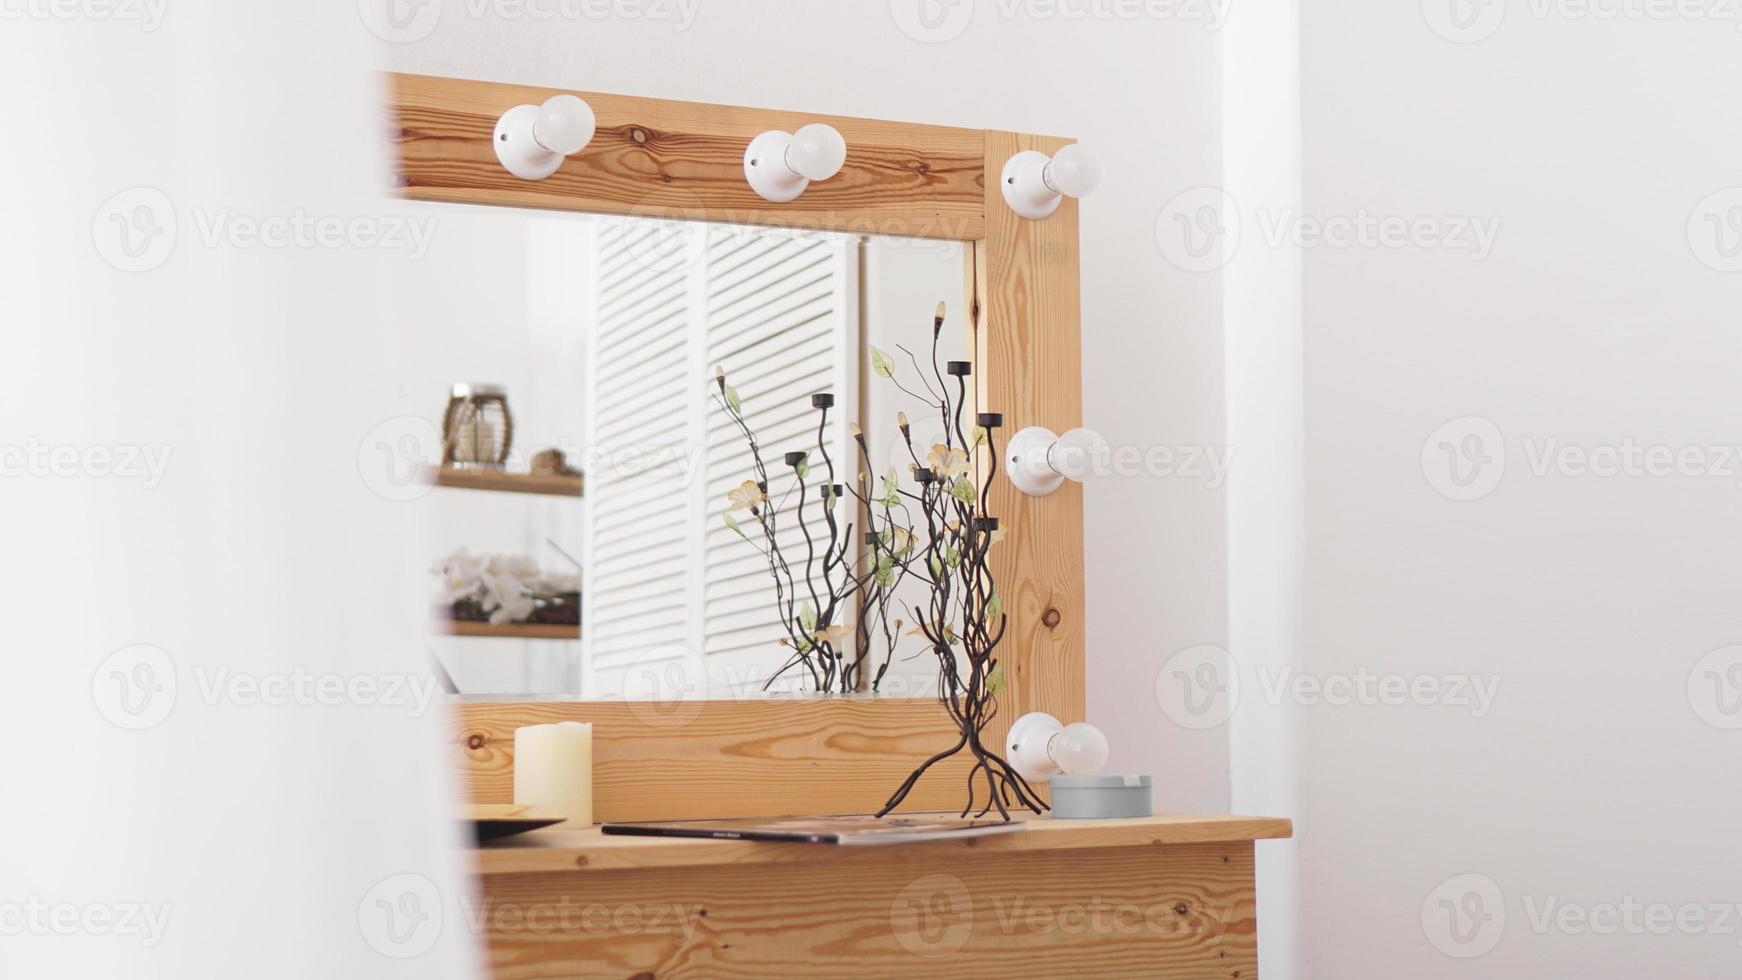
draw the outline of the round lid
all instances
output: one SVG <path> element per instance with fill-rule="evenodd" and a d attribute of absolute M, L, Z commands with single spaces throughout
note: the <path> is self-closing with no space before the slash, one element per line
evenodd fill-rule
<path fill-rule="evenodd" d="M 1052 778 L 1051 785 L 1054 789 L 1080 790 L 1131 788 L 1144 788 L 1152 786 L 1152 777 L 1148 774 L 1102 774 L 1091 774 L 1058 775 Z"/>
<path fill-rule="evenodd" d="M 478 397 L 489 397 L 506 398 L 506 386 L 501 384 L 473 382 L 469 383 L 461 382 L 454 385 L 451 392 L 451 397 L 459 399 Z"/>

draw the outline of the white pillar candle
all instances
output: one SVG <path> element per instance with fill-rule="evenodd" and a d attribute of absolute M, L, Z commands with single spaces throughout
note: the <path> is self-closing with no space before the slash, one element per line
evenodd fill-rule
<path fill-rule="evenodd" d="M 593 727 L 590 723 L 562 722 L 554 724 L 521 727 L 515 731 L 514 767 L 514 803 L 567 817 L 567 826 L 590 826 L 593 821 Z"/>

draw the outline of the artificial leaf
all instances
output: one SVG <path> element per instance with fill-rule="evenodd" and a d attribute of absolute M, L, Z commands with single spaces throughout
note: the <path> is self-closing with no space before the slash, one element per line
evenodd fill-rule
<path fill-rule="evenodd" d="M 881 554 L 877 556 L 873 577 L 875 584 L 881 587 L 889 587 L 893 581 L 893 560 L 888 554 Z"/>
<path fill-rule="evenodd" d="M 723 515 L 726 526 L 741 537 L 747 537 L 741 527 L 739 523 L 729 512 Z"/>
<path fill-rule="evenodd" d="M 985 686 L 988 694 L 995 695 L 999 693 L 1003 688 L 1005 684 L 1005 678 L 1003 666 L 999 666 L 986 678 Z"/>
<path fill-rule="evenodd" d="M 958 478 L 949 485 L 948 491 L 951 496 L 964 503 L 971 505 L 975 503 L 977 491 L 972 481 L 964 476 Z"/>
<path fill-rule="evenodd" d="M 985 613 L 988 623 L 1001 619 L 1004 611 L 1002 599 L 994 588 L 987 602 L 985 608 Z"/>
<path fill-rule="evenodd" d="M 816 631 L 817 621 L 817 613 L 810 603 L 806 602 L 799 611 L 799 622 L 806 634 Z"/>
<path fill-rule="evenodd" d="M 893 374 L 894 362 L 885 352 L 873 346 L 871 350 L 872 367 L 875 373 L 884 378 L 891 378 Z"/>
<path fill-rule="evenodd" d="M 725 400 L 728 407 L 735 414 L 741 413 L 741 400 L 735 388 L 730 385 L 726 385 L 724 390 Z"/>
<path fill-rule="evenodd" d="M 808 457 L 800 461 L 794 468 L 795 473 L 801 481 L 808 475 L 809 469 Z"/>
<path fill-rule="evenodd" d="M 989 430 L 985 427 L 981 426 L 977 426 L 973 429 L 972 438 L 974 445 L 983 445 L 987 443 L 989 439 Z"/>

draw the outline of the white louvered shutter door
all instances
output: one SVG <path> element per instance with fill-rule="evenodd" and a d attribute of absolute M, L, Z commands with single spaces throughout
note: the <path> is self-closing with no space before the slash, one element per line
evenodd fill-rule
<path fill-rule="evenodd" d="M 708 237 L 707 362 L 724 367 L 743 401 L 769 471 L 771 497 L 778 502 L 793 481 L 782 457 L 787 450 L 811 452 L 806 511 L 811 517 L 819 582 L 827 531 L 817 505 L 826 467 L 816 448 L 818 412 L 809 404 L 812 393 L 829 392 L 837 396 L 824 437 L 836 464 L 835 482 L 846 485 L 858 471 L 849 454 L 845 421 L 857 405 L 857 255 L 852 241 L 836 236 L 773 237 L 715 228 Z M 777 645 L 784 635 L 766 560 L 725 526 L 721 517 L 726 493 L 751 475 L 750 453 L 736 427 L 719 411 L 713 411 L 707 425 L 707 523 L 704 574 L 704 649 L 712 676 L 726 675 L 738 688 L 756 689 L 783 663 L 788 650 Z M 781 544 L 796 579 L 803 579 L 806 547 L 793 513 L 799 501 L 795 493 L 780 512 Z M 853 516 L 849 501 L 835 507 L 842 526 Z M 800 581 L 800 602 L 810 598 Z"/>
<path fill-rule="evenodd" d="M 743 437 L 707 393 L 716 365 L 725 369 L 757 434 L 777 500 L 793 480 L 781 457 L 789 449 L 813 452 L 809 513 L 824 536 L 815 502 L 825 467 L 816 453 L 816 414 L 809 396 L 827 390 L 838 397 L 825 437 L 837 463 L 837 484 L 854 478 L 844 422 L 857 405 L 857 252 L 849 239 L 720 226 L 697 226 L 681 256 L 670 244 L 672 226 L 650 232 L 646 222 L 602 221 L 598 320 L 590 359 L 592 444 L 595 449 L 663 450 L 697 469 L 686 481 L 672 464 L 639 476 L 615 466 L 588 473 L 590 546 L 586 644 L 591 694 L 617 694 L 629 664 L 657 667 L 669 647 L 702 653 L 713 697 L 755 691 L 784 661 L 780 620 L 767 561 L 723 522 L 729 491 L 754 474 Z M 796 494 L 783 510 L 782 546 L 797 578 L 804 575 L 805 543 L 792 515 Z M 649 262 L 647 234 L 663 234 L 666 260 Z M 836 510 L 844 524 L 852 509 L 842 502 Z M 823 539 L 816 543 L 819 578 Z M 749 515 L 738 515 L 755 538 Z"/>

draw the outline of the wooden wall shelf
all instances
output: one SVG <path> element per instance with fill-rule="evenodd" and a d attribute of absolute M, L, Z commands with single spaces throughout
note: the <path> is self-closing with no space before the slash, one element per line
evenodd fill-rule
<path fill-rule="evenodd" d="M 443 467 L 432 467 L 427 470 L 428 481 L 438 486 L 490 491 L 572 497 L 580 498 L 584 491 L 584 484 L 582 475 L 537 475 L 480 469 L 474 470 Z"/>
<path fill-rule="evenodd" d="M 560 640 L 578 641 L 580 637 L 580 626 L 539 624 L 506 624 L 498 625 L 485 622 L 437 620 L 437 630 L 454 636 Z"/>

